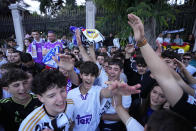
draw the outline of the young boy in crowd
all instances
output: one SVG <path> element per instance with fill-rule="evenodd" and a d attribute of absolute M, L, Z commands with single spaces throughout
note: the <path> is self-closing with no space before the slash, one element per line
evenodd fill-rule
<path fill-rule="evenodd" d="M 66 80 L 64 75 L 60 72 L 56 70 L 46 70 L 35 77 L 32 83 L 32 92 L 36 94 L 38 98 L 43 104 L 32 112 L 25 118 L 20 126 L 19 131 L 32 131 L 36 130 L 37 131 L 41 131 L 45 129 L 51 129 L 57 131 L 63 131 L 68 130 L 69 124 L 68 120 L 64 112 L 65 112 L 66 106 L 66 90 L 65 88 L 66 84 Z"/>
<path fill-rule="evenodd" d="M 105 101 L 105 106 L 107 105 L 108 109 L 104 108 L 105 113 L 104 111 L 102 116 L 102 120 L 104 120 L 103 129 L 104 130 L 108 129 L 109 130 L 123 130 L 123 125 L 120 121 L 120 119 L 116 113 L 114 108 L 113 107 L 111 103 L 111 99 L 107 99 L 106 103 Z M 122 62 L 118 59 L 112 59 L 108 61 L 108 67 L 107 71 L 108 75 L 108 79 L 109 81 L 113 81 L 124 82 L 120 77 L 120 73 L 121 74 L 123 70 L 123 66 Z M 130 106 L 132 101 L 131 96 L 123 96 L 122 101 L 124 109 L 125 107 L 128 111 L 128 109 Z M 109 102 L 110 104 L 108 105 L 107 103 Z"/>
<path fill-rule="evenodd" d="M 2 81 L 6 87 L 3 87 L 13 96 L 8 98 L 2 99 L 0 101 L 0 123 L 6 131 L 18 131 L 19 126 L 21 123 L 23 119 L 25 119 L 26 116 L 37 107 L 41 105 L 41 104 L 37 98 L 29 93 L 30 92 L 30 88 L 28 78 L 28 74 L 21 70 L 17 69 L 10 69 L 9 71 L 4 74 L 3 73 Z"/>
<path fill-rule="evenodd" d="M 137 88 L 141 86 L 137 85 L 136 85 L 132 87 L 127 85 L 128 84 L 118 82 L 118 81 L 113 82 L 112 84 L 110 83 L 108 88 L 104 88 L 97 86 L 93 86 L 94 81 L 97 76 L 99 71 L 97 65 L 92 62 L 88 61 L 84 63 L 83 63 L 80 68 L 80 76 L 82 80 L 82 84 L 78 87 L 68 92 L 67 100 L 68 98 L 67 114 L 75 123 L 75 125 L 73 129 L 75 131 L 79 131 L 96 130 L 100 121 L 101 111 L 101 100 L 104 98 L 110 98 L 115 94 L 130 95 L 130 90 L 132 94 L 133 93 L 138 93 Z"/>

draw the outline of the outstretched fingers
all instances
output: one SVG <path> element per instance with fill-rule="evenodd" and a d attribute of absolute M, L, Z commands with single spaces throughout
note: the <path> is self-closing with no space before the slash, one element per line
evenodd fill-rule
<path fill-rule="evenodd" d="M 60 61 L 56 58 L 58 57 L 53 56 L 52 59 L 60 66 L 62 66 L 60 65 L 66 62 L 71 62 L 71 56 L 69 55 L 62 54 L 58 54 L 56 55 L 60 57 Z"/>
<path fill-rule="evenodd" d="M 137 94 L 141 92 L 140 87 L 142 86 L 139 84 L 137 84 L 133 86 L 128 86 L 130 85 L 127 86 L 129 93 L 133 94 Z"/>

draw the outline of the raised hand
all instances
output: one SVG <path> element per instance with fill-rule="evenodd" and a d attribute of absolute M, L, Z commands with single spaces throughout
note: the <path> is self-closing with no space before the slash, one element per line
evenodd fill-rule
<path fill-rule="evenodd" d="M 62 54 L 58 54 L 59 58 L 60 56 L 60 61 L 57 60 L 56 57 L 53 57 L 53 59 L 57 64 L 59 67 L 64 69 L 65 70 L 69 71 L 73 69 L 74 68 L 74 64 L 72 60 L 71 61 L 71 56 L 69 55 Z"/>
<path fill-rule="evenodd" d="M 141 85 L 139 84 L 133 86 L 129 86 L 128 84 L 117 81 L 109 81 L 105 83 L 108 84 L 109 88 L 110 91 L 111 89 L 112 94 L 115 95 L 122 95 L 127 96 L 132 94 L 136 94 L 140 93 L 139 87 L 140 89 Z"/>
<path fill-rule="evenodd" d="M 128 23 L 132 28 L 134 32 L 134 37 L 137 42 L 142 42 L 144 39 L 144 26 L 140 18 L 133 14 L 128 14 L 128 19 L 129 19 Z"/>
<path fill-rule="evenodd" d="M 81 38 L 80 35 L 80 30 L 78 29 L 76 29 L 76 33 L 75 33 L 78 46 L 81 46 L 82 44 Z"/>
<path fill-rule="evenodd" d="M 180 61 L 175 58 L 174 61 L 177 65 L 180 70 L 182 70 L 186 68 L 184 64 Z"/>

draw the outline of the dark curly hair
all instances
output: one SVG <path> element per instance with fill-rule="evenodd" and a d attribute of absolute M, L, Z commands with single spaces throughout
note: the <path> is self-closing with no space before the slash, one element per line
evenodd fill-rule
<path fill-rule="evenodd" d="M 29 78 L 27 73 L 20 69 L 18 69 L 12 68 L 14 69 L 10 69 L 5 73 L 4 73 L 2 77 L 2 81 L 5 87 L 6 86 L 7 86 L 14 82 L 18 81 L 27 80 Z"/>
<path fill-rule="evenodd" d="M 56 87 L 53 85 L 57 85 L 58 88 L 62 88 L 62 87 L 66 86 L 67 83 L 66 80 L 65 76 L 60 72 L 57 70 L 44 70 L 44 71 L 34 77 L 34 79 L 33 79 L 31 88 L 32 92 L 36 94 L 41 95 L 47 91 L 47 90 Z"/>
<path fill-rule="evenodd" d="M 122 71 L 123 67 L 123 64 L 121 60 L 117 59 L 111 59 L 108 61 L 108 65 L 115 65 L 119 66 L 119 67 Z"/>
<path fill-rule="evenodd" d="M 96 77 L 98 76 L 99 71 L 98 66 L 94 63 L 90 61 L 89 61 L 82 63 L 80 67 L 80 74 L 86 73 L 84 74 L 90 74 Z"/>

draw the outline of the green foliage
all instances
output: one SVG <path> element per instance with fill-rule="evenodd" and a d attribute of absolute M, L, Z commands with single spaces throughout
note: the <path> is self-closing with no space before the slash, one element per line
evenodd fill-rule
<path fill-rule="evenodd" d="M 97 27 L 101 27 L 102 24 L 102 28 L 109 27 L 104 25 L 107 23 L 111 23 L 111 17 L 116 18 L 116 20 L 112 19 L 112 24 L 110 25 L 120 26 L 117 35 L 122 40 L 122 44 L 124 44 L 125 39 L 129 36 L 130 28 L 127 23 L 127 14 L 132 13 L 133 13 L 140 17 L 144 23 L 148 22 L 149 18 L 153 17 L 157 20 L 156 21 L 159 26 L 168 27 L 168 23 L 170 22 L 174 22 L 175 20 L 175 13 L 178 13 L 179 11 L 175 9 L 167 3 L 167 0 L 136 0 L 138 1 L 130 0 L 94 0 L 99 8 L 99 6 L 100 6 L 109 12 L 107 15 L 97 21 Z M 102 31 L 102 29 L 99 30 Z"/>
<path fill-rule="evenodd" d="M 76 1 L 74 0 L 66 0 L 66 6 L 69 6 L 71 9 L 76 8 L 77 4 L 76 6 Z"/>

